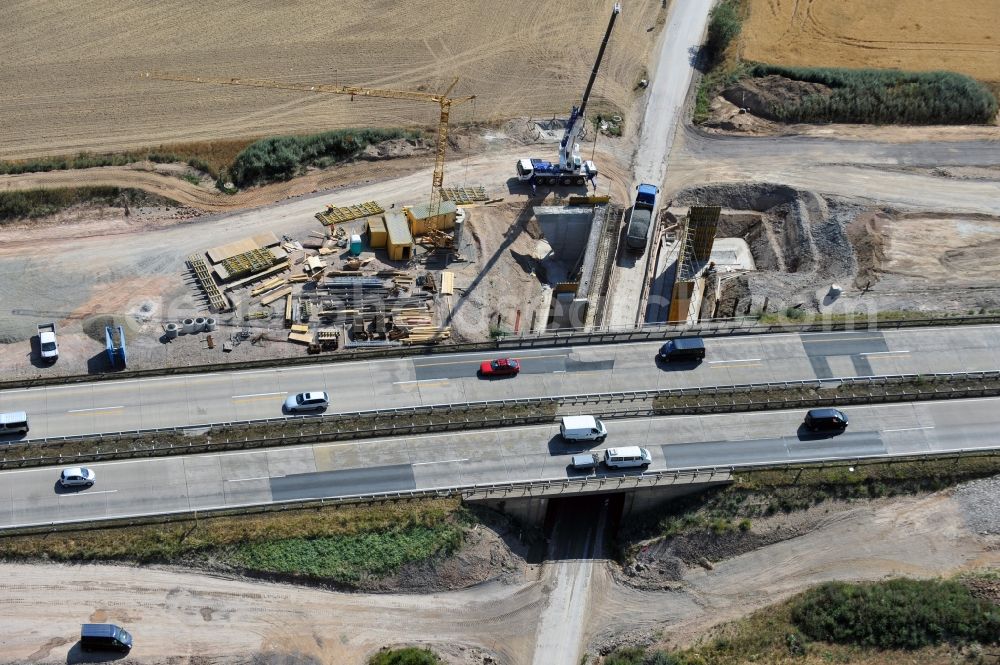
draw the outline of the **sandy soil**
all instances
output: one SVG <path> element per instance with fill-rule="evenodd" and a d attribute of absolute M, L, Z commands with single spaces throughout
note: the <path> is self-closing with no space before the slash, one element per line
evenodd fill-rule
<path fill-rule="evenodd" d="M 744 59 L 795 66 L 817 66 L 893 68 L 912 70 L 951 70 L 989 81 L 997 81 L 1000 76 L 1000 43 L 991 27 L 1000 23 L 1000 5 L 993 0 L 955 0 L 949 3 L 930 0 L 905 0 L 876 3 L 859 0 L 751 0 L 749 16 L 740 35 L 741 54 Z"/>
<path fill-rule="evenodd" d="M 354 126 L 432 125 L 438 118 L 437 104 L 393 99 L 353 100 L 349 97 L 141 80 L 140 72 L 159 70 L 194 76 L 242 77 L 438 92 L 460 76 L 454 95 L 478 95 L 477 101 L 453 109 L 451 122 L 491 122 L 515 116 L 565 114 L 581 94 L 606 25 L 610 2 L 591 0 L 582 3 L 530 4 L 509 0 L 454 3 L 427 0 L 405 3 L 351 1 L 339 3 L 333 12 L 327 2 L 274 3 L 260 0 L 238 4 L 185 1 L 165 6 L 107 0 L 68 4 L 52 0 L 16 0 L 5 4 L 5 19 L 0 29 L 0 86 L 5 92 L 0 102 L 5 131 L 0 138 L 0 159 L 11 159 L 89 151 L 108 151 L 174 142 L 317 131 Z M 662 21 L 661 2 L 629 5 L 618 19 L 592 99 L 593 109 L 628 109 Z"/>
<path fill-rule="evenodd" d="M 533 258 L 538 252 L 538 235 L 532 235 L 528 228 L 532 219 L 531 206 L 524 202 L 474 208 L 470 213 L 470 230 L 473 236 L 476 261 L 463 265 L 456 264 L 450 268 L 455 272 L 457 292 L 453 300 L 451 318 L 455 339 L 466 341 L 480 341 L 489 335 L 491 327 L 498 325 L 512 331 L 516 323 L 525 331 L 535 318 L 547 316 L 545 288 L 540 277 L 532 273 L 535 263 Z"/>
<path fill-rule="evenodd" d="M 488 583 L 463 591 L 407 595 L 350 594 L 169 570 L 98 565 L 0 564 L 0 573 L 9 581 L 0 592 L 0 621 L 5 627 L 4 662 L 62 663 L 77 656 L 75 642 L 79 623 L 91 620 L 124 622 L 135 634 L 137 646 L 128 662 L 152 664 L 180 663 L 244 663 L 253 655 L 265 662 L 352 665 L 385 644 L 425 643 L 449 655 L 449 664 L 484 663 L 473 658 L 478 649 L 509 665 L 530 663 L 539 619 L 562 563 L 544 564 L 539 578 L 513 584 Z M 617 584 L 611 563 L 594 567 L 589 615 L 584 634 L 592 652 L 602 652 L 625 641 L 649 640 L 657 632 L 670 644 L 687 644 L 710 627 L 741 616 L 823 580 L 877 579 L 898 575 L 929 577 L 1000 566 L 997 536 L 980 536 L 969 530 L 958 502 L 945 493 L 853 506 L 818 519 L 815 528 L 794 537 L 715 564 L 711 569 L 692 567 L 672 590 L 651 591 Z"/>

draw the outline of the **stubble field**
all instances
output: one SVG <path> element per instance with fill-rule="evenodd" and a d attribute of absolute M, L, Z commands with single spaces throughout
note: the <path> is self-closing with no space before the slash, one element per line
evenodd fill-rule
<path fill-rule="evenodd" d="M 460 76 L 454 95 L 478 95 L 477 101 L 455 109 L 451 121 L 486 121 L 517 116 L 565 115 L 581 94 L 610 14 L 611 0 L 527 4 L 513 0 L 470 0 L 458 3 L 435 0 L 347 0 L 343 2 L 250 0 L 241 3 L 183 0 L 177 2 L 17 0 L 5 4 L 0 33 L 0 120 L 0 160 L 89 151 L 109 151 L 176 142 L 315 131 L 354 126 L 432 125 L 438 117 L 436 104 L 393 100 L 355 100 L 349 97 L 142 80 L 139 73 L 158 69 L 186 75 L 257 78 L 438 91 Z M 595 108 L 626 109 L 664 12 L 659 2 L 631 3 L 619 17 L 592 100 Z"/>
<path fill-rule="evenodd" d="M 1000 82 L 1000 40 L 995 31 L 1000 22 L 1000 3 L 995 0 L 898 0 L 893 2 L 862 0 L 749 0 L 750 12 L 741 35 L 741 54 L 745 59 L 789 66 L 809 66 L 895 68 L 920 71 L 947 70 L 966 74 L 983 81 Z"/>

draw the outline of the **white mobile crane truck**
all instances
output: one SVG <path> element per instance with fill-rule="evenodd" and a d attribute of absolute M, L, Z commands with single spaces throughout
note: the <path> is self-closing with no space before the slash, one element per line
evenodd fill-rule
<path fill-rule="evenodd" d="M 585 125 L 585 111 L 607 45 L 616 19 L 621 10 L 620 3 L 615 3 L 609 22 L 580 105 L 573 108 L 560 145 L 559 164 L 535 158 L 523 158 L 516 161 L 517 180 L 531 183 L 533 194 L 537 185 L 582 185 L 589 180 L 592 184 L 599 172 L 593 161 L 585 161 L 580 157 L 578 140 Z"/>

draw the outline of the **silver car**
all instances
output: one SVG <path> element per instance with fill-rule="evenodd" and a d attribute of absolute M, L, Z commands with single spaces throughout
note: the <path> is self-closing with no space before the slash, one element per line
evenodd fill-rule
<path fill-rule="evenodd" d="M 284 407 L 287 412 L 295 412 L 326 409 L 329 405 L 329 397 L 327 393 L 323 391 L 314 391 L 291 395 L 285 400 Z"/>
<path fill-rule="evenodd" d="M 64 487 L 77 487 L 79 486 L 90 487 L 94 485 L 96 478 L 95 472 L 91 469 L 83 467 L 75 467 L 64 469 L 60 475 L 59 484 Z"/>

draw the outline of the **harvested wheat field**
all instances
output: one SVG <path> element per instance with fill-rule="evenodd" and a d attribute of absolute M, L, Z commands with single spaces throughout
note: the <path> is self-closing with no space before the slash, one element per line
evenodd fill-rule
<path fill-rule="evenodd" d="M 918 71 L 947 70 L 966 74 L 981 80 L 1000 82 L 1000 39 L 995 32 L 1000 20 L 1000 3 L 996 0 L 879 0 L 749 0 L 750 11 L 741 35 L 741 54 L 745 59 L 789 66 L 810 66 L 895 68 Z"/>
<path fill-rule="evenodd" d="M 319 131 L 352 126 L 433 125 L 437 119 L 437 104 L 314 94 L 141 80 L 138 73 L 157 69 L 186 75 L 275 79 L 437 92 L 460 76 L 454 95 L 479 95 L 476 101 L 454 109 L 451 120 L 480 122 L 515 116 L 565 114 L 581 95 L 611 12 L 612 0 L 530 3 L 513 0 L 414 0 L 407 2 L 348 0 L 331 4 L 323 0 L 222 2 L 209 0 L 151 3 L 138 0 L 8 0 L 0 30 L 0 120 L 0 159 L 14 159 L 85 151 L 108 151 L 182 141 Z M 592 100 L 593 108 L 626 109 L 657 35 L 662 3 L 631 3 L 619 17 Z"/>

